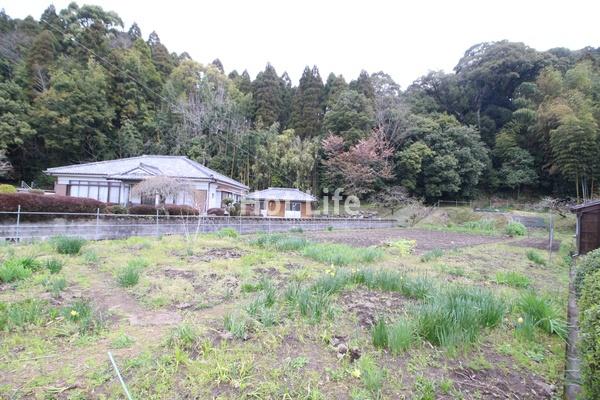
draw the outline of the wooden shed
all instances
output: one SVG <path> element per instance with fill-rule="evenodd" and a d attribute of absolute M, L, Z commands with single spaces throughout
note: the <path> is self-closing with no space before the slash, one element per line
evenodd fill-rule
<path fill-rule="evenodd" d="M 596 200 L 572 207 L 571 211 L 577 215 L 576 235 L 577 255 L 583 255 L 600 247 L 600 200 Z"/>

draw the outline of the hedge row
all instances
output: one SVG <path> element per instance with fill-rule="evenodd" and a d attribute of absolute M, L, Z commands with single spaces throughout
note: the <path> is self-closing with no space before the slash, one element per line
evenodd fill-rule
<path fill-rule="evenodd" d="M 99 208 L 101 213 L 118 214 L 155 215 L 158 209 L 159 215 L 197 215 L 199 211 L 192 207 L 184 205 L 166 205 L 157 207 L 149 205 L 133 205 L 129 207 L 108 204 L 92 199 L 53 195 L 43 195 L 28 193 L 20 193 L 8 194 L 0 193 L 0 211 L 17 211 L 20 204 L 22 212 L 28 212 L 83 213 L 96 213 Z"/>
<path fill-rule="evenodd" d="M 600 399 L 600 248 L 589 253 L 583 257 L 579 264 L 574 284 L 578 297 L 578 303 L 580 314 L 580 332 L 581 336 L 580 347 L 580 353 L 583 363 L 583 374 L 585 398 L 596 399 Z"/>

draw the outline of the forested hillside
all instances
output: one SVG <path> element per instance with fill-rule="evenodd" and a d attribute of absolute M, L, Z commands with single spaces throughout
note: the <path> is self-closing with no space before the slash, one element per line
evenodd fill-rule
<path fill-rule="evenodd" d="M 296 87 L 286 73 L 269 64 L 254 79 L 245 71 L 226 71 L 219 60 L 201 64 L 185 54 L 170 53 L 154 31 L 146 37 L 136 24 L 126 28 L 117 14 L 94 6 L 72 5 L 60 12 L 49 6 L 38 21 L 31 18 L 20 20 L 0 13 L 0 164 L 4 180 L 44 180 L 41 170 L 52 166 L 152 153 L 185 155 L 258 189 L 268 186 L 294 186 L 315 191 L 340 187 L 363 198 L 405 190 L 426 199 L 471 198 L 479 193 L 504 191 L 515 195 L 522 190 L 543 194 L 590 196 L 600 175 L 600 47 L 573 51 L 562 48 L 539 52 L 521 43 L 499 42 L 478 44 L 467 50 L 451 73 L 431 72 L 403 91 L 386 72 L 362 73 L 357 77 L 321 76 L 317 66 L 307 66 Z"/>

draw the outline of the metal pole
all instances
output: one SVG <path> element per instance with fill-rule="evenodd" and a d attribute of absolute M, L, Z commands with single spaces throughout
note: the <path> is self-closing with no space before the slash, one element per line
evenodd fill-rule
<path fill-rule="evenodd" d="M 17 211 L 17 221 L 16 230 L 17 242 L 21 241 L 20 240 L 20 216 L 21 206 L 19 203 Z"/>
<path fill-rule="evenodd" d="M 110 351 L 108 354 L 110 360 L 119 380 L 124 391 L 128 399 L 129 400 L 133 400 L 133 399 L 127 388 L 127 387 L 122 377 L 114 359 Z"/>
<path fill-rule="evenodd" d="M 157 208 L 156 213 L 156 237 L 159 237 L 159 212 Z"/>
<path fill-rule="evenodd" d="M 99 213 L 99 208 L 97 208 L 96 218 L 95 235 L 96 240 L 99 240 L 99 217 L 100 211 Z"/>
<path fill-rule="evenodd" d="M 554 224 L 553 215 L 551 212 L 550 217 L 550 222 L 549 241 L 549 264 L 551 263 L 552 259 L 552 251 L 554 235 Z"/>

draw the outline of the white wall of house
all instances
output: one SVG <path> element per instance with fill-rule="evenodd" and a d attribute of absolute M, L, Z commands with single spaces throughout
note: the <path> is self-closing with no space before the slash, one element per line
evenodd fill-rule
<path fill-rule="evenodd" d="M 112 180 L 101 177 L 60 176 L 56 178 L 58 184 L 69 185 L 70 188 L 69 195 L 75 197 L 83 197 L 94 198 L 102 201 L 125 205 L 129 203 L 136 204 L 141 204 L 141 196 L 132 194 L 131 191 L 132 183 L 128 182 L 122 182 L 118 180 Z M 221 207 L 221 202 L 223 198 L 222 190 L 217 189 L 218 184 L 216 182 L 198 181 L 189 181 L 193 190 L 206 191 L 207 208 L 216 208 Z M 166 204 L 174 204 L 195 206 L 194 198 L 194 194 L 187 191 L 182 191 L 175 196 L 171 196 L 166 199 Z M 236 189 L 227 189 L 228 192 L 234 192 Z M 81 182 L 81 185 L 74 184 L 74 182 Z M 233 197 L 241 198 L 241 196 L 237 195 Z"/>

